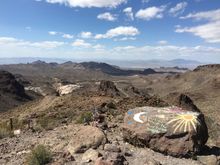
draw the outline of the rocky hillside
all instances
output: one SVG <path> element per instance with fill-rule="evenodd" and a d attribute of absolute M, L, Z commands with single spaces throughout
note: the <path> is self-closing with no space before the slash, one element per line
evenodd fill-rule
<path fill-rule="evenodd" d="M 69 94 L 60 96 L 46 96 L 43 98 L 26 104 L 16 108 L 12 111 L 1 114 L 0 130 L 5 129 L 10 118 L 13 118 L 13 123 L 14 129 L 20 129 L 14 131 L 14 137 L 9 137 L 5 134 L 4 138 L 0 140 L 0 164 L 24 164 L 34 147 L 40 144 L 48 148 L 52 154 L 50 161 L 53 164 L 100 165 L 104 164 L 115 165 L 137 164 L 141 165 L 148 164 L 177 165 L 200 165 L 211 161 L 217 163 L 219 158 L 214 148 L 205 147 L 205 144 L 208 138 L 207 129 L 203 116 L 194 104 L 182 101 L 184 103 L 178 107 L 170 107 L 168 103 L 155 96 L 144 95 L 137 89 L 128 92 L 125 88 L 120 88 L 112 82 L 108 81 L 103 81 L 99 83 L 84 84 L 81 88 L 76 90 Z M 188 108 L 181 107 L 188 104 Z M 210 157 L 210 153 L 215 154 Z M 127 89 L 134 88 L 130 86 Z M 191 160 L 193 158 L 198 160 Z"/>
<path fill-rule="evenodd" d="M 24 86 L 20 84 L 12 74 L 6 71 L 4 71 L 0 70 L 0 101 L 1 105 L 0 108 L 0 112 L 3 111 L 7 110 L 11 108 L 19 105 L 30 99 L 26 94 L 24 88 Z"/>
<path fill-rule="evenodd" d="M 118 68 L 120 67 L 110 65 L 105 63 L 88 62 L 83 62 L 85 63 L 79 63 L 83 66 L 88 69 L 97 70 L 99 70 L 103 72 L 104 73 L 115 76 L 127 76 L 140 74 L 141 75 L 145 75 L 158 73 L 152 69 L 145 69 L 144 71 L 132 70 L 125 70 Z"/>
<path fill-rule="evenodd" d="M 112 75 L 113 76 L 125 76 L 138 75 L 136 74 L 142 75 L 146 75 L 158 73 L 152 69 L 138 70 L 125 70 L 121 69 L 118 67 L 110 65 L 105 63 L 89 62 L 80 63 L 66 62 L 62 64 L 54 63 L 47 63 L 43 61 L 34 61 L 36 62 L 26 64 L 4 65 L 0 65 L 0 69 L 3 69 L 8 71 L 14 74 L 19 74 L 30 80 L 33 84 L 37 82 L 42 84 L 42 83 L 46 81 L 51 83 L 53 78 L 57 78 L 75 82 L 78 81 L 91 81 L 95 80 L 110 79 Z"/>
<path fill-rule="evenodd" d="M 220 91 L 219 81 L 219 65 L 201 66 L 192 71 L 175 74 L 160 74 L 124 76 L 109 76 L 98 68 L 109 68 L 106 64 L 89 63 L 83 64 L 69 62 L 61 64 L 38 61 L 32 64 L 20 65 L 12 65 L 7 69 L 12 69 L 17 73 L 16 78 L 9 73 L 2 82 L 5 86 L 1 92 L 10 95 L 15 95 L 19 98 L 25 94 L 23 84 L 26 90 L 34 91 L 43 94 L 40 98 L 14 108 L 0 114 L 0 164 L 10 165 L 27 163 L 33 149 L 37 148 L 39 144 L 51 152 L 49 160 L 51 164 L 101 165 L 105 164 L 110 165 L 143 165 L 147 164 L 164 165 L 198 165 L 209 164 L 218 165 L 220 160 L 219 135 L 219 109 Z M 16 87 L 9 90 L 12 85 L 8 86 L 8 82 Z M 25 67 L 29 68 L 33 73 L 29 72 Z"/>

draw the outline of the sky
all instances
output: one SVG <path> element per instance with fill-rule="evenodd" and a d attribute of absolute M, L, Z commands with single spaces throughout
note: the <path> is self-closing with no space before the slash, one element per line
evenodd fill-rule
<path fill-rule="evenodd" d="M 1 0 L 0 11 L 0 58 L 23 57 L 59 58 L 89 60 L 141 60 L 160 59 L 164 60 L 181 59 L 195 60 L 203 62 L 213 62 L 220 63 L 220 0 L 117 0 Z"/>

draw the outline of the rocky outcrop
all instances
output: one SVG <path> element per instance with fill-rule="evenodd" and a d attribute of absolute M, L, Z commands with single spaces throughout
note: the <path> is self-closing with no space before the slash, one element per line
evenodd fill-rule
<path fill-rule="evenodd" d="M 197 112 L 201 113 L 200 112 L 200 110 L 198 108 L 191 99 L 190 97 L 184 94 L 180 94 L 177 98 L 177 106 L 178 106 L 187 110 Z"/>
<path fill-rule="evenodd" d="M 0 71 L 0 91 L 3 93 L 7 93 L 14 94 L 21 97 L 26 97 L 25 91 L 23 86 L 19 83 L 16 80 L 14 76 L 10 73 L 6 71 Z"/>
<path fill-rule="evenodd" d="M 106 81 L 104 80 L 100 82 L 99 89 L 99 93 L 100 91 L 103 95 L 107 95 L 116 96 L 120 95 L 120 93 L 116 86 L 115 86 L 114 82 L 110 81 Z"/>
<path fill-rule="evenodd" d="M 211 64 L 207 65 L 201 65 L 194 69 L 194 71 L 200 71 L 208 69 L 220 69 L 220 64 Z"/>
<path fill-rule="evenodd" d="M 173 107 L 156 108 L 154 107 L 142 107 L 129 110 L 126 114 L 124 118 L 124 123 L 122 127 L 123 134 L 124 140 L 136 146 L 148 147 L 156 151 L 162 152 L 162 153 L 178 157 L 187 157 L 200 151 L 204 146 L 208 139 L 208 131 L 202 114 L 198 112 L 187 111 L 181 108 L 173 106 Z"/>
<path fill-rule="evenodd" d="M 105 142 L 105 136 L 102 131 L 95 127 L 89 126 L 83 126 L 85 127 L 81 127 L 77 133 L 76 133 L 74 137 L 73 136 L 67 147 L 67 149 L 71 154 L 72 155 L 76 153 L 82 153 L 91 148 L 95 149 Z"/>
<path fill-rule="evenodd" d="M 16 79 L 15 76 L 10 73 L 6 71 L 0 71 L 0 112 L 2 111 L 6 111 L 23 103 L 31 99 L 28 95 L 26 95 L 24 88 L 24 86 L 19 83 Z"/>

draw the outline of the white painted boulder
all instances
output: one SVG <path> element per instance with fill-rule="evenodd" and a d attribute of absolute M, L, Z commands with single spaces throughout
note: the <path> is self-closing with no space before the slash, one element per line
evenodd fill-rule
<path fill-rule="evenodd" d="M 199 151 L 204 146 L 207 141 L 208 137 L 208 132 L 204 117 L 201 113 L 189 111 L 184 110 L 178 107 L 171 107 L 160 108 L 154 107 L 142 107 L 129 110 L 126 114 L 124 118 L 124 123 L 122 127 L 124 140 L 132 144 L 137 146 L 148 147 L 156 151 L 175 156 L 180 157 L 187 157 Z"/>

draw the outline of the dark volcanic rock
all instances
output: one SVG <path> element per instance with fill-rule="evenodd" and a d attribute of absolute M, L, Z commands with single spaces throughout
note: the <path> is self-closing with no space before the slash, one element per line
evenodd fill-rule
<path fill-rule="evenodd" d="M 197 107 L 193 102 L 189 96 L 182 94 L 180 94 L 177 99 L 178 103 L 178 107 L 179 106 L 187 110 L 198 112 L 200 112 L 200 111 Z"/>
<path fill-rule="evenodd" d="M 10 73 L 6 71 L 0 71 L 0 90 L 3 94 L 6 93 L 14 94 L 21 97 L 26 97 L 25 91 L 23 86 L 19 83 L 16 80 L 14 76 Z"/>
<path fill-rule="evenodd" d="M 115 86 L 114 82 L 110 81 L 107 81 L 103 80 L 102 82 L 101 80 L 99 87 L 99 91 L 106 95 L 109 95 L 116 96 L 120 95 L 120 93 L 116 86 Z"/>
<path fill-rule="evenodd" d="M 0 71 L 0 112 L 5 111 L 6 111 L 23 103 L 26 101 L 29 101 L 31 98 L 25 94 L 24 86 L 20 84 L 12 74 L 6 71 Z"/>
<path fill-rule="evenodd" d="M 187 111 L 182 109 L 178 107 L 171 107 L 160 108 L 150 107 L 142 107 L 129 110 L 126 114 L 124 118 L 124 123 L 122 127 L 123 134 L 124 140 L 136 146 L 148 147 L 156 151 L 162 152 L 162 153 L 178 157 L 188 157 L 200 151 L 204 146 L 208 139 L 208 134 L 206 125 L 202 114 L 197 112 Z"/>

